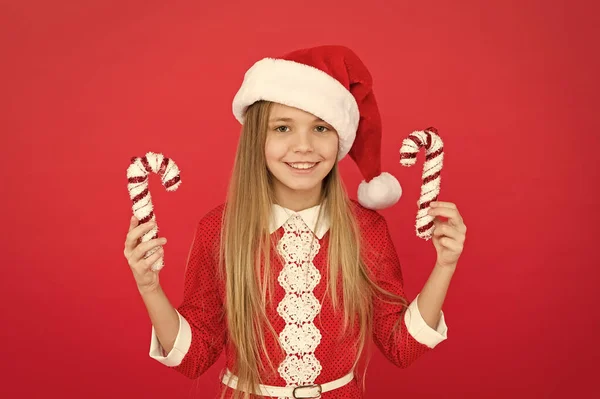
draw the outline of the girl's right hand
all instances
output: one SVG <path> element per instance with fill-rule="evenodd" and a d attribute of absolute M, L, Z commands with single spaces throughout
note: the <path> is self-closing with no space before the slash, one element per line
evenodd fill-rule
<path fill-rule="evenodd" d="M 145 254 L 152 249 L 167 242 L 166 238 L 158 238 L 145 242 L 141 243 L 141 237 L 155 226 L 154 222 L 150 221 L 143 224 L 139 225 L 139 221 L 134 215 L 130 220 L 129 230 L 126 237 L 124 254 L 133 273 L 140 294 L 144 294 L 156 291 L 159 287 L 159 271 L 152 270 L 151 266 L 164 255 L 164 249 L 161 247 L 149 257 L 144 258 Z"/>

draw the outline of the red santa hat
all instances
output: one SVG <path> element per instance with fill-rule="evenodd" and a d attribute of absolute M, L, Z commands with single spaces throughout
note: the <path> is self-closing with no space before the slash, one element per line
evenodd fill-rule
<path fill-rule="evenodd" d="M 242 84 L 233 101 L 233 112 L 237 120 L 243 124 L 246 108 L 260 99 L 279 103 L 301 109 L 322 119 L 334 127 L 339 135 L 338 162 L 348 154 L 356 163 L 365 180 L 358 186 L 358 202 L 365 207 L 372 209 L 383 209 L 396 203 L 400 198 L 402 191 L 398 180 L 389 173 L 381 171 L 381 140 L 382 128 L 380 115 L 372 88 L 372 78 L 367 68 L 353 51 L 343 46 L 327 45 L 294 51 L 279 58 L 265 58 L 255 63 L 246 73 Z"/>

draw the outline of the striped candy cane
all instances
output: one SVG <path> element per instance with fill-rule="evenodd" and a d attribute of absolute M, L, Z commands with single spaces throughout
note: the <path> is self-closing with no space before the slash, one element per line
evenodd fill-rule
<path fill-rule="evenodd" d="M 409 167 L 415 164 L 418 152 L 421 147 L 425 147 L 426 151 L 426 157 L 423 169 L 422 180 L 422 184 L 418 210 L 416 218 L 416 235 L 421 238 L 428 240 L 431 238 L 434 227 L 434 217 L 427 214 L 431 202 L 437 200 L 440 190 L 440 175 L 443 163 L 443 143 L 434 127 L 430 127 L 422 131 L 415 131 L 408 136 L 402 143 L 400 161 L 403 166 Z"/>
<path fill-rule="evenodd" d="M 140 222 L 140 224 L 145 223 L 151 220 L 156 221 L 150 192 L 148 188 L 149 184 L 149 175 L 152 171 L 160 176 L 163 185 L 167 191 L 175 191 L 181 183 L 179 167 L 172 160 L 157 153 L 149 152 L 144 157 L 131 157 L 131 163 L 127 170 L 128 188 L 129 194 L 133 204 L 132 207 L 134 215 Z M 158 224 L 154 228 L 142 236 L 142 242 L 146 242 L 150 240 L 158 237 Z M 162 269 L 163 265 L 163 256 L 152 265 L 152 270 L 156 271 Z M 143 258 L 147 258 L 157 251 L 159 247 L 155 247 L 147 252 Z"/>

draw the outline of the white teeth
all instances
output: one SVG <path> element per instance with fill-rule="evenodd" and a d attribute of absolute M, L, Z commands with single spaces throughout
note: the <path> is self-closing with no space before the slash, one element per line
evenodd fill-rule
<path fill-rule="evenodd" d="M 299 169 L 309 169 L 313 167 L 317 163 L 288 163 L 288 165 L 294 168 Z"/>

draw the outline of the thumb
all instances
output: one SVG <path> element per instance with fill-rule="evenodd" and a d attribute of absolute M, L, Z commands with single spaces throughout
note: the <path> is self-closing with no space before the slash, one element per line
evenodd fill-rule
<path fill-rule="evenodd" d="M 138 219 L 133 215 L 130 220 L 129 231 L 130 231 L 135 227 L 138 225 Z"/>

